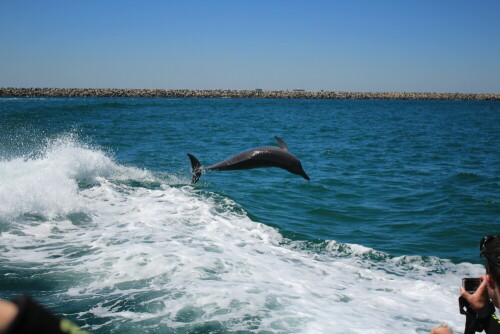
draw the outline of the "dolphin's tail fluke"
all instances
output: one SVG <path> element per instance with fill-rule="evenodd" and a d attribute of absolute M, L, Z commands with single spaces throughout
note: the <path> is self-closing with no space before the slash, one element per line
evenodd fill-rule
<path fill-rule="evenodd" d="M 202 167 L 200 163 L 197 159 L 197 158 L 192 155 L 188 153 L 189 154 L 187 154 L 191 162 L 191 166 L 192 178 L 191 184 L 195 184 L 199 179 L 201 175 L 202 171 Z"/>

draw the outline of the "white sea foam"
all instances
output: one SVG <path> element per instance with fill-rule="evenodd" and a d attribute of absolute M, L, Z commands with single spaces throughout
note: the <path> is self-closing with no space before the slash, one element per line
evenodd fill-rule
<path fill-rule="evenodd" d="M 251 332 L 268 331 L 272 333 L 405 333 L 426 332 L 439 322 L 448 322 L 457 332 L 462 328 L 464 319 L 458 314 L 457 297 L 460 277 L 480 275 L 482 271 L 480 265 L 456 264 L 438 258 L 404 257 L 392 258 L 383 253 L 361 246 L 327 241 L 317 249 L 300 242 L 285 240 L 276 229 L 250 220 L 237 204 L 221 196 L 199 192 L 190 186 L 174 187 L 157 178 L 160 186 L 153 189 L 128 185 L 121 181 L 131 179 L 141 182 L 155 180 L 149 172 L 118 165 L 103 152 L 80 144 L 73 138 L 65 137 L 50 143 L 45 153 L 34 159 L 17 159 L 0 162 L 0 218 L 7 226 L 1 236 L 3 249 L 0 259 L 14 263 L 27 263 L 70 275 L 57 294 L 82 306 L 79 316 L 105 318 L 104 324 L 89 326 L 90 331 L 124 322 L 155 327 L 182 328 L 210 323 L 221 323 L 229 331 L 246 330 Z M 26 213 L 40 215 L 43 219 L 32 221 L 22 218 Z M 83 179 L 88 186 L 79 187 Z"/>
<path fill-rule="evenodd" d="M 78 181 L 94 182 L 97 176 L 105 177 L 111 175 L 116 178 L 123 177 L 137 177 L 146 178 L 150 174 L 133 168 L 125 168 L 116 164 L 100 150 L 93 150 L 89 147 L 78 143 L 73 135 L 67 135 L 48 142 L 44 152 L 38 152 L 32 156 L 20 157 L 9 160 L 0 160 L 0 220 L 9 220 L 24 214 L 32 214 L 50 218 L 76 211 L 85 210 L 87 203 L 78 191 Z"/>

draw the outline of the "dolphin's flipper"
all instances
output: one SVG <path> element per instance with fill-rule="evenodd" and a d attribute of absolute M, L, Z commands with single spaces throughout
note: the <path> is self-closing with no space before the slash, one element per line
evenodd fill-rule
<path fill-rule="evenodd" d="M 277 140 L 280 147 L 280 148 L 285 150 L 288 151 L 288 148 L 285 142 L 280 138 L 276 136 L 275 137 L 276 141 Z"/>
<path fill-rule="evenodd" d="M 192 174 L 192 179 L 191 184 L 195 184 L 199 179 L 201 175 L 202 171 L 202 167 L 200 163 L 197 159 L 197 158 L 192 155 L 188 153 L 189 154 L 187 154 L 191 162 L 192 168 L 191 170 Z"/>

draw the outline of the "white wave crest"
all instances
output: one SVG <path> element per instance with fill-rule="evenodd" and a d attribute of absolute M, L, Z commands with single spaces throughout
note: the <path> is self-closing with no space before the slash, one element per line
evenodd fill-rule
<path fill-rule="evenodd" d="M 91 331 L 113 331 L 119 323 L 129 322 L 131 327 L 144 325 L 183 330 L 202 328 L 207 324 L 217 324 L 228 331 L 260 331 L 274 333 L 411 333 L 425 331 L 445 320 L 458 331 L 463 324 L 463 318 L 458 314 L 456 302 L 460 277 L 481 275 L 482 267 L 470 264 L 455 264 L 443 259 L 402 256 L 394 258 L 365 246 L 327 241 L 315 248 L 304 242 L 285 240 L 276 229 L 250 220 L 243 210 L 229 199 L 213 194 L 200 193 L 189 186 L 172 187 L 146 171 L 120 165 L 101 150 L 84 145 L 70 134 L 50 141 L 43 152 L 0 162 L 0 222 L 3 226 L 0 260 L 13 266 L 31 264 L 38 277 L 59 282 L 58 297 L 80 305 L 78 316 L 108 319 L 88 326 Z M 126 185 L 128 179 L 157 182 L 153 188 Z M 39 215 L 39 219 L 32 220 L 28 215 Z"/>
<path fill-rule="evenodd" d="M 150 174 L 133 168 L 128 168 L 118 165 L 101 150 L 92 148 L 79 142 L 75 135 L 69 134 L 49 141 L 42 152 L 33 152 L 29 155 L 8 160 L 0 160 L 0 221 L 6 221 L 24 214 L 30 214 L 50 218 L 76 211 L 86 211 L 88 203 L 78 192 L 78 181 L 94 182 L 97 177 L 108 177 L 112 175 L 116 177 L 145 178 Z"/>

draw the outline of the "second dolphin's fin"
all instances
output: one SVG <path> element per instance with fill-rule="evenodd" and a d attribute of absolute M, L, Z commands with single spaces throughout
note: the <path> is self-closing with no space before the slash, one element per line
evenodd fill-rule
<path fill-rule="evenodd" d="M 189 154 L 187 154 L 191 162 L 192 167 L 191 169 L 192 175 L 192 179 L 191 184 L 195 184 L 199 179 L 201 175 L 202 171 L 202 167 L 200 163 L 197 158 L 192 155 L 188 153 Z"/>
<path fill-rule="evenodd" d="M 276 141 L 277 140 L 280 147 L 280 148 L 285 150 L 288 151 L 288 148 L 285 142 L 280 138 L 276 136 L 275 137 Z"/>

